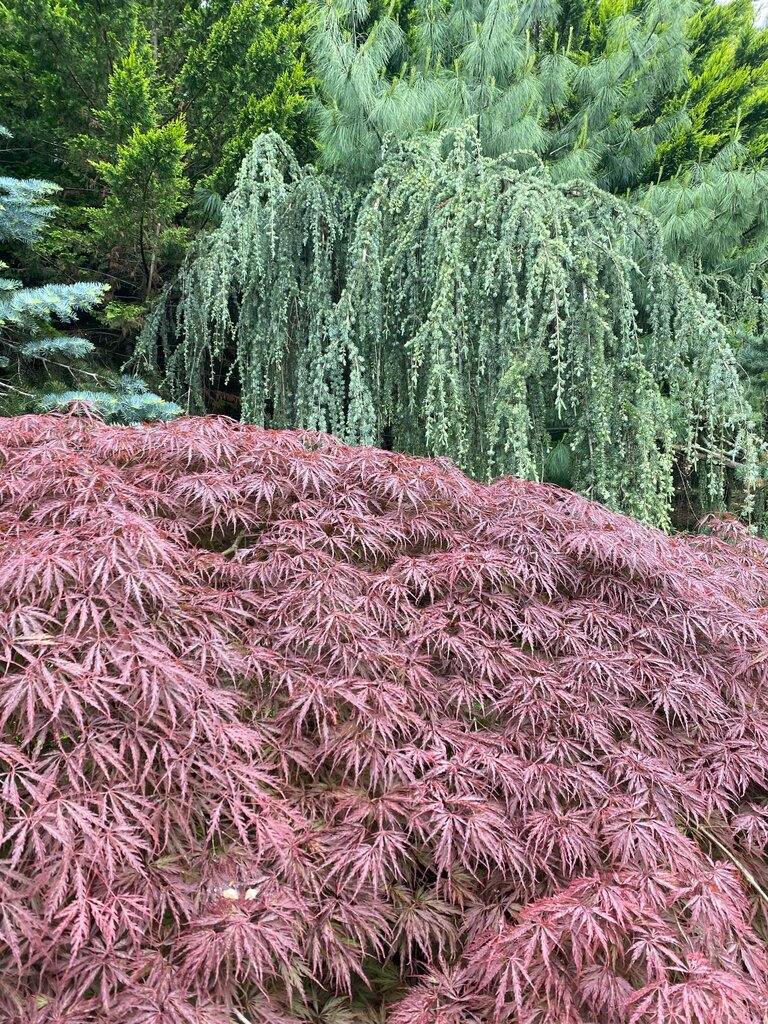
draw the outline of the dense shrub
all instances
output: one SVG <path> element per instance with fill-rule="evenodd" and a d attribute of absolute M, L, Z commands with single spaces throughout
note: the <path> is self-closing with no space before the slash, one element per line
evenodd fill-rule
<path fill-rule="evenodd" d="M 765 895 L 768 627 L 761 605 L 768 587 L 765 547 L 726 523 L 696 540 L 672 539 L 559 489 L 513 480 L 479 486 L 445 463 L 344 446 L 331 438 L 200 418 L 147 427 L 110 427 L 82 416 L 0 420 L 0 762 L 0 1020 L 28 1024 L 267 1024 L 389 1022 L 393 1024 L 668 1024 L 761 1024 L 768 963 L 761 936 Z"/>

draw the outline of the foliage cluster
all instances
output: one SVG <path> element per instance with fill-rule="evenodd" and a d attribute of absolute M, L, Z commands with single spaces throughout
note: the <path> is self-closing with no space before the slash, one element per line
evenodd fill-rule
<path fill-rule="evenodd" d="M 47 253 L 59 271 L 85 266 L 110 283 L 116 300 L 146 299 L 177 263 L 190 227 L 214 213 L 219 194 L 225 194 L 255 134 L 272 127 L 305 149 L 309 141 L 303 117 L 308 81 L 302 46 L 305 16 L 300 8 L 276 2 L 213 0 L 203 3 L 175 0 L 10 0 L 0 6 L 0 107 L 16 141 L 2 154 L 9 170 L 20 176 L 52 177 L 68 189 L 66 221 Z M 182 224 L 179 216 L 191 204 Z"/>
<path fill-rule="evenodd" d="M 34 416 L 0 420 L 0 606 L 2 813 L 0 820 L 0 1015 L 11 1024 L 233 1024 L 488 1024 L 760 1024 L 767 998 L 765 949 L 768 709 L 766 545 L 726 522 L 695 539 L 671 538 L 559 489 L 513 479 L 480 486 L 447 463 L 347 446 L 323 434 L 278 432 L 208 417 L 142 427 L 109 427 L 88 417 Z"/>
<path fill-rule="evenodd" d="M 70 403 L 87 400 L 108 418 L 128 422 L 138 419 L 164 419 L 178 414 L 182 410 L 150 392 L 141 380 L 117 376 L 105 369 L 95 372 L 92 356 L 96 348 L 90 340 L 62 332 L 62 326 L 95 309 L 103 300 L 104 286 L 94 282 L 82 282 L 26 287 L 17 279 L 0 278 L 0 399 L 5 412 L 14 412 L 67 407 Z M 58 191 L 58 186 L 38 179 L 20 180 L 4 177 L 0 181 L 0 242 L 33 244 L 55 210 L 48 198 Z M 70 390 L 84 384 L 88 385 L 88 391 Z M 8 269 L 6 263 L 0 262 L 0 271 Z"/>
<path fill-rule="evenodd" d="M 454 0 L 448 4 L 414 3 L 406 17 L 395 8 L 375 18 L 366 3 L 351 5 L 340 0 L 321 5 L 311 40 L 320 96 L 319 125 L 323 163 L 348 173 L 367 174 L 382 161 L 384 138 L 403 140 L 460 127 L 472 120 L 486 155 L 515 154 L 519 165 L 544 160 L 556 180 L 584 179 L 616 194 L 632 193 L 661 212 L 672 202 L 665 219 L 699 241 L 709 233 L 705 215 L 721 208 L 724 194 L 739 191 L 743 210 L 764 228 L 758 190 L 748 188 L 756 166 L 749 158 L 763 156 L 768 85 L 768 33 L 754 27 L 751 3 L 741 0 L 725 5 L 689 0 L 671 5 L 655 2 L 560 3 L 556 0 L 528 4 L 505 0 Z M 744 241 L 722 217 L 727 236 L 704 263 L 709 268 Z M 712 163 L 724 150 L 728 157 Z"/>
<path fill-rule="evenodd" d="M 675 465 L 683 453 L 698 474 L 704 506 L 722 501 L 726 483 L 725 463 L 738 459 L 748 488 L 757 478 L 760 446 L 727 329 L 713 306 L 678 266 L 667 261 L 660 229 L 653 217 L 583 181 L 556 182 L 542 167 L 519 171 L 513 159 L 485 156 L 476 129 L 455 133 L 446 151 L 441 137 L 391 150 L 366 193 L 355 197 L 336 179 L 302 167 L 276 136 L 261 136 L 245 161 L 218 228 L 200 236 L 182 271 L 175 325 L 160 314 L 149 322 L 139 352 L 157 366 L 166 340 L 165 363 L 179 401 L 202 412 L 208 373 L 224 362 L 239 376 L 244 417 L 253 422 L 330 431 L 354 443 L 389 443 L 397 450 L 451 456 L 478 479 L 511 474 L 541 479 L 559 449 L 567 452 L 569 483 L 598 500 L 659 525 L 668 525 Z"/>
<path fill-rule="evenodd" d="M 382 139 L 407 140 L 473 123 L 485 155 L 507 155 L 521 168 L 544 161 L 555 181 L 584 180 L 647 209 L 660 220 L 666 256 L 697 277 L 709 295 L 764 348 L 764 300 L 768 262 L 767 177 L 763 163 L 768 92 L 768 31 L 756 28 L 750 0 L 730 2 L 628 2 L 624 0 L 522 3 L 505 0 L 454 0 L 448 4 L 416 3 L 407 19 L 389 14 L 372 19 L 366 5 L 340 2 L 325 3 L 311 42 L 321 99 L 319 127 L 325 165 L 347 174 L 367 176 L 387 157 Z"/>

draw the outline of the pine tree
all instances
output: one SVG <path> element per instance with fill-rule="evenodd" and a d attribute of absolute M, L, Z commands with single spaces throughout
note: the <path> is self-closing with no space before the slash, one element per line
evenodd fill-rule
<path fill-rule="evenodd" d="M 555 180 L 582 179 L 648 207 L 662 223 L 666 254 L 702 277 L 702 286 L 731 313 L 745 319 L 733 300 L 752 302 L 763 291 L 768 260 L 768 208 L 763 200 L 768 180 L 757 160 L 766 149 L 765 115 L 768 98 L 768 32 L 753 27 L 750 3 L 649 2 L 523 3 L 512 0 L 456 0 L 447 6 L 417 3 L 398 19 L 386 14 L 372 20 L 367 5 L 332 1 L 319 7 L 312 45 L 320 86 L 319 120 L 326 165 L 356 179 L 367 178 L 383 158 L 383 139 L 407 140 L 432 132 L 458 129 L 471 119 L 486 155 L 508 155 L 522 168 L 542 160 Z"/>
<path fill-rule="evenodd" d="M 70 324 L 79 314 L 92 312 L 102 301 L 106 287 L 98 283 L 48 284 L 37 287 L 24 287 L 18 279 L 2 278 L 0 284 L 0 409 L 5 414 L 38 408 L 50 410 L 66 408 L 73 403 L 86 402 L 96 408 L 105 419 L 121 422 L 168 418 L 178 414 L 179 408 L 149 392 L 142 380 L 119 376 L 94 367 L 95 347 L 88 339 L 65 333 L 58 325 Z M 58 186 L 38 179 L 20 180 L 4 177 L 0 181 L 0 242 L 33 244 L 55 210 L 48 199 L 58 191 Z M 0 262 L 0 269 L 7 270 L 7 264 Z"/>
<path fill-rule="evenodd" d="M 601 38 L 592 34 L 589 51 L 580 51 L 573 39 L 573 19 L 561 23 L 560 5 L 550 0 L 529 4 L 497 0 L 456 1 L 446 6 L 417 2 L 405 24 L 385 14 L 371 22 L 368 5 L 330 2 L 319 7 L 311 45 L 321 89 L 321 132 L 327 165 L 351 170 L 378 163 L 382 140 L 387 135 L 403 140 L 431 131 L 457 128 L 472 118 L 486 154 L 517 153 L 519 160 L 545 159 L 557 178 L 589 177 L 605 189 L 624 189 L 632 185 L 655 155 L 657 146 L 680 126 L 678 116 L 648 118 L 655 105 L 684 86 L 689 56 L 685 32 L 695 4 L 687 2 L 671 6 L 653 2 L 637 8 L 624 4 L 613 13 Z"/>

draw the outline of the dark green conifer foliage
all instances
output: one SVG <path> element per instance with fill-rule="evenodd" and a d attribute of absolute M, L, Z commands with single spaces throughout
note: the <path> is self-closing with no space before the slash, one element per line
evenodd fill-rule
<path fill-rule="evenodd" d="M 258 132 L 273 127 L 302 147 L 308 144 L 304 110 L 309 78 L 301 48 L 307 14 L 300 4 L 286 4 L 269 0 L 100 0 L 7 0 L 0 7 L 0 104 L 7 122 L 20 126 L 16 131 L 17 171 L 42 175 L 51 171 L 53 157 L 81 188 L 86 170 L 80 145 L 71 146 L 71 140 L 85 134 L 117 144 L 127 141 L 124 130 L 133 113 L 136 122 L 151 100 L 164 122 L 184 114 L 189 128 L 191 174 L 194 180 L 213 178 L 223 193 L 232 186 L 237 166 Z M 140 72 L 151 71 L 153 95 L 142 94 Z M 117 114 L 118 125 L 108 123 Z"/>
<path fill-rule="evenodd" d="M 686 90 L 674 101 L 687 110 L 688 129 L 663 146 L 657 156 L 657 167 L 667 176 L 686 163 L 711 158 L 737 134 L 754 157 L 764 157 L 768 149 L 768 31 L 756 24 L 753 0 L 730 0 L 726 3 L 703 3 L 690 20 L 687 31 L 691 56 Z"/>
<path fill-rule="evenodd" d="M 232 187 L 237 167 L 258 133 L 274 126 L 306 154 L 311 148 L 304 113 L 309 78 L 302 48 L 305 15 L 300 5 L 267 0 L 98 0 L 8 0 L 0 5 L 0 110 L 15 130 L 14 145 L 3 147 L 1 172 L 17 177 L 54 178 L 67 188 L 57 226 L 45 241 L 45 261 L 59 277 L 87 268 L 112 288 L 104 316 L 104 334 L 112 343 L 131 344 L 124 325 L 135 323 L 137 311 L 178 267 L 190 230 L 217 218 L 222 196 Z"/>
<path fill-rule="evenodd" d="M 92 233 L 89 240 L 93 255 L 100 257 L 113 279 L 128 279 L 143 300 L 150 297 L 161 267 L 179 262 L 187 235 L 187 231 L 174 222 L 184 206 L 187 183 L 184 164 L 188 146 L 184 116 L 166 120 L 159 113 L 168 92 L 158 84 L 158 70 L 149 44 L 132 47 L 117 64 L 109 80 L 106 108 L 93 112 L 99 131 L 95 138 L 83 135 L 79 140 L 83 155 L 90 155 L 90 164 L 103 186 L 104 197 L 101 205 L 85 210 Z"/>
<path fill-rule="evenodd" d="M 307 14 L 304 2 L 289 4 L 259 0 L 211 0 L 205 5 L 187 3 L 172 35 L 179 71 L 168 75 L 179 110 L 186 115 L 191 141 L 190 176 L 223 197 L 232 188 L 239 166 L 257 135 L 270 129 L 279 132 L 305 159 L 312 151 L 305 111 L 309 86 L 309 71 L 304 48 Z"/>

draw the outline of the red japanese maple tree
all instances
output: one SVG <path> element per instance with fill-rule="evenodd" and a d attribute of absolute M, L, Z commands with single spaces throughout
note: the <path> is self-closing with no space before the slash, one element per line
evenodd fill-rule
<path fill-rule="evenodd" d="M 264 430 L 212 417 L 129 429 L 72 416 L 0 419 L 0 1021 L 30 1024 L 349 1024 L 385 1021 L 404 1024 L 762 1024 L 768 997 L 765 942 L 768 752 L 768 563 L 765 544 L 721 522 L 697 539 L 670 538 L 559 489 L 513 480 L 478 486 L 448 464 L 344 445 L 326 436 Z"/>

